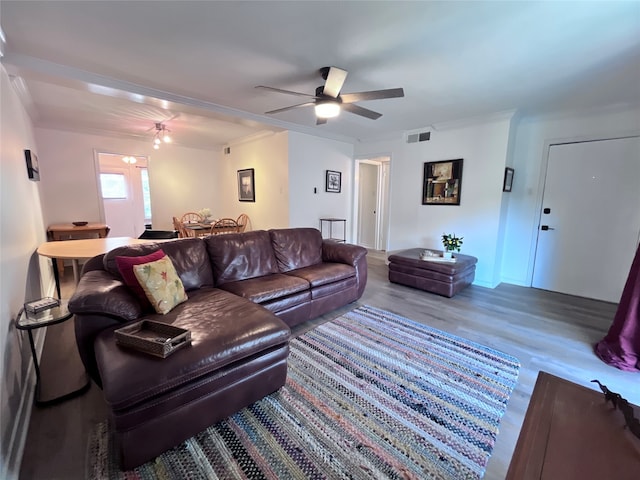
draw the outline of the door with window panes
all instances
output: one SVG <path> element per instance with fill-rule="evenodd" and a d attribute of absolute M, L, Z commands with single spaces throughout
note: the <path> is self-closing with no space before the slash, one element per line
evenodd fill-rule
<path fill-rule="evenodd" d="M 136 163 L 122 161 L 123 155 L 101 154 L 99 155 L 100 173 L 100 187 L 105 217 L 105 221 L 111 228 L 110 237 L 119 237 L 123 236 L 137 238 L 144 230 L 146 225 L 151 223 L 151 213 L 147 163 L 145 157 L 136 157 Z"/>

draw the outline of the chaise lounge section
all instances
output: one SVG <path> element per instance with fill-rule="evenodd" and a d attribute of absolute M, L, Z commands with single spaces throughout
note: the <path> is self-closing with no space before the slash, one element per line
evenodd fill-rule
<path fill-rule="evenodd" d="M 119 443 L 123 469 L 130 469 L 151 459 L 209 426 L 280 388 L 285 382 L 290 328 L 357 300 L 363 293 L 367 278 L 366 249 L 353 245 L 324 241 L 317 229 L 297 228 L 221 235 L 123 247 L 92 259 L 86 264 L 76 292 L 69 303 L 69 310 L 75 314 L 76 337 L 81 357 L 91 377 L 102 387 Z M 161 248 L 170 258 L 189 298 L 165 315 L 149 312 L 124 282 L 116 263 L 116 257 L 134 257 L 147 255 Z M 113 330 L 142 319 L 158 321 L 191 330 L 192 344 L 163 359 L 117 346 Z"/>

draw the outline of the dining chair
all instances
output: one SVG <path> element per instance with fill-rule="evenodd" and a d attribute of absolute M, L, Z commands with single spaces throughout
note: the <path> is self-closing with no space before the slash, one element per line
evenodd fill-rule
<path fill-rule="evenodd" d="M 184 225 L 177 217 L 173 217 L 173 221 L 174 229 L 178 231 L 178 237 L 181 238 L 185 238 L 194 237 L 196 233 L 192 230 L 187 229 Z"/>
<path fill-rule="evenodd" d="M 212 225 L 210 233 L 213 235 L 217 234 L 234 233 L 239 232 L 239 226 L 235 219 L 228 218 L 222 218 L 217 221 Z"/>
<path fill-rule="evenodd" d="M 243 232 L 248 228 L 246 227 L 250 224 L 250 220 L 247 214 L 243 213 L 238 216 L 236 222 L 238 226 L 238 232 Z"/>
<path fill-rule="evenodd" d="M 182 215 L 181 219 L 181 223 L 201 223 L 205 220 L 204 219 L 199 213 L 195 212 L 187 212 Z"/>

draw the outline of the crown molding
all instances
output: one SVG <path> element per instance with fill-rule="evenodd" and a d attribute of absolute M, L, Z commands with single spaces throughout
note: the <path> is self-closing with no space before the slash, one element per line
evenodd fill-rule
<path fill-rule="evenodd" d="M 442 131 L 454 129 L 458 129 L 470 126 L 501 121 L 510 120 L 517 114 L 517 110 L 512 109 L 492 113 L 490 114 L 466 118 L 443 122 L 434 123 L 428 127 L 424 128 L 437 131 Z"/>

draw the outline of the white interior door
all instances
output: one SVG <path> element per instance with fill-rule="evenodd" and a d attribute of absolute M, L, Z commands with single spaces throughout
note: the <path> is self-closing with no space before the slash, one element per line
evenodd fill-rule
<path fill-rule="evenodd" d="M 377 220 L 378 216 L 378 186 L 379 182 L 378 175 L 379 167 L 378 165 L 361 162 L 359 165 L 359 212 L 358 217 L 359 221 L 358 228 L 358 244 L 365 247 L 375 249 L 376 245 Z"/>
<path fill-rule="evenodd" d="M 640 138 L 629 138 L 556 145 L 550 147 L 533 277 L 532 287 L 618 303 L 638 244 L 640 232 Z"/>
<path fill-rule="evenodd" d="M 127 164 L 122 161 L 122 155 L 100 154 L 99 155 L 101 193 L 105 219 L 111 230 L 109 236 L 114 237 L 126 236 L 136 238 L 144 231 L 146 222 L 141 173 L 146 167 L 146 163 L 140 158 L 136 164 Z"/>

